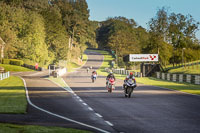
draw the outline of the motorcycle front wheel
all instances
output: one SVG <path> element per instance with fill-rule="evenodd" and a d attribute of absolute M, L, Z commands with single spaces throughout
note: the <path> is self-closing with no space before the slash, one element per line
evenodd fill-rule
<path fill-rule="evenodd" d="M 133 88 L 129 87 L 128 87 L 125 93 L 125 97 L 126 97 L 130 98 L 133 91 Z"/>

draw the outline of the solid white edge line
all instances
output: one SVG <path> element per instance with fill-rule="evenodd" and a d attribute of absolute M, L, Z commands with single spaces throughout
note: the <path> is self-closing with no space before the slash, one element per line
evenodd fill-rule
<path fill-rule="evenodd" d="M 113 126 L 113 124 L 108 121 L 105 121 L 108 125 Z"/>
<path fill-rule="evenodd" d="M 50 112 L 37 106 L 32 103 L 29 97 L 28 92 L 28 91 L 25 80 L 21 77 L 20 77 L 23 81 L 26 92 L 26 95 L 28 103 L 32 106 L 39 110 L 49 114 L 65 120 L 78 124 L 84 126 L 94 129 L 100 131 L 104 133 L 109 133 L 109 132 L 99 128 L 86 124 L 76 121 L 60 115 Z"/>
<path fill-rule="evenodd" d="M 95 113 L 98 117 L 104 117 L 100 115 L 101 114 Z"/>

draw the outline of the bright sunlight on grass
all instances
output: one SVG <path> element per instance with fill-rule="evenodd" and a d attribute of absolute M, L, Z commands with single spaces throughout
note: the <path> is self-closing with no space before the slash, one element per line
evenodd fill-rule
<path fill-rule="evenodd" d="M 34 71 L 34 70 L 23 67 L 14 65 L 4 64 L 0 64 L 1 67 L 5 67 L 3 68 L 7 71 L 17 72 L 18 71 Z"/>
<path fill-rule="evenodd" d="M 21 125 L 5 124 L 1 124 L 0 122 L 0 133 L 90 133 L 89 131 L 79 130 L 69 128 L 53 127 L 35 126 L 31 125 L 25 125 L 27 126 Z"/>
<path fill-rule="evenodd" d="M 174 69 L 169 70 L 168 72 L 171 73 L 177 73 L 190 74 L 200 74 L 200 64 L 192 66 L 187 67 L 189 66 L 185 67 L 182 67 Z"/>
<path fill-rule="evenodd" d="M 76 71 L 74 70 L 80 67 L 86 63 L 87 59 L 88 58 L 86 54 L 83 54 L 83 58 L 82 63 L 78 64 L 74 62 L 68 62 L 67 65 L 67 71 L 69 72 L 71 72 Z M 81 65 L 80 66 L 80 64 L 81 64 Z"/>
<path fill-rule="evenodd" d="M 193 94 L 197 94 L 200 95 L 200 86 L 198 85 L 189 84 L 185 83 L 181 83 L 166 81 L 160 79 L 145 77 L 143 78 L 136 78 L 136 81 L 143 84 L 155 86 L 159 86 L 160 87 L 172 89 L 181 91 Z"/>
<path fill-rule="evenodd" d="M 25 90 L 23 82 L 19 77 L 12 76 L 8 78 L 1 81 L 0 82 L 0 113 L 26 113 L 27 103 L 26 97 L 25 94 Z"/>

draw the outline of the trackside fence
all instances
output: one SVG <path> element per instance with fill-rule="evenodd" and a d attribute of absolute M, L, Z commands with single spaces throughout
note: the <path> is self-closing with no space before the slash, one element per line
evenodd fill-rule
<path fill-rule="evenodd" d="M 105 68 L 105 71 L 109 73 L 110 72 L 112 72 L 116 74 L 127 75 L 131 74 L 129 73 L 132 72 L 132 71 L 125 70 L 124 68 L 118 69 L 113 69 Z M 134 76 L 137 77 L 142 77 L 142 73 L 140 72 L 133 72 Z"/>
<path fill-rule="evenodd" d="M 165 80 L 176 82 L 184 82 L 193 84 L 200 85 L 200 75 L 196 75 L 184 74 L 174 74 L 168 73 L 156 72 L 156 78 L 160 79 Z"/>
<path fill-rule="evenodd" d="M 5 72 L 7 73 L 0 73 L 0 80 L 2 80 L 10 77 L 10 72 Z"/>

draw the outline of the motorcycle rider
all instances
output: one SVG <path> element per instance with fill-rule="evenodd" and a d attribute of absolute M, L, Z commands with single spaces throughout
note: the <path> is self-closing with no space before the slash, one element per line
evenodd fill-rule
<path fill-rule="evenodd" d="M 89 72 L 90 68 L 88 66 L 86 70 L 87 70 L 87 74 Z"/>
<path fill-rule="evenodd" d="M 93 71 L 92 74 L 92 79 L 93 77 L 96 81 L 97 76 L 97 72 L 95 71 Z"/>
<path fill-rule="evenodd" d="M 116 80 L 114 75 L 111 71 L 106 78 L 106 87 L 108 84 L 108 82 L 110 78 L 113 78 L 115 82 L 115 80 Z"/>
<path fill-rule="evenodd" d="M 127 85 L 126 87 L 126 82 L 130 79 L 134 80 L 135 83 L 136 81 L 134 75 L 133 77 L 133 72 L 130 72 L 128 76 L 125 78 L 123 86 L 123 89 L 126 89 Z"/>

